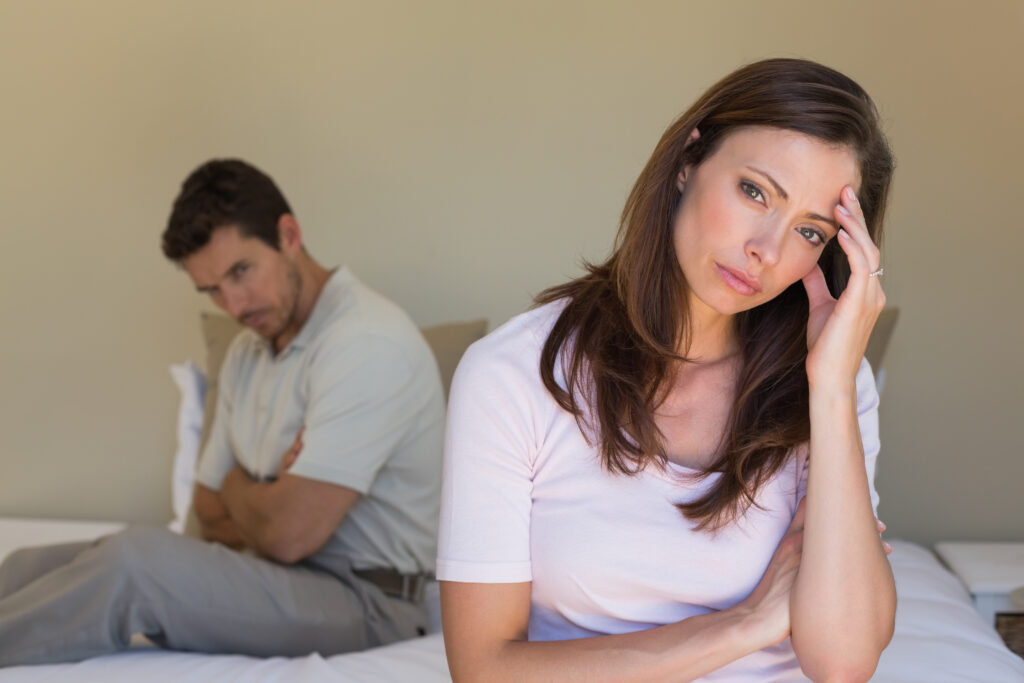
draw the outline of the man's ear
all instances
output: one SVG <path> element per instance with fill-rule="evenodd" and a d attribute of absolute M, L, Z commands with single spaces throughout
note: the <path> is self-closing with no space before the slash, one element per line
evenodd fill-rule
<path fill-rule="evenodd" d="M 686 179 L 692 168 L 692 164 L 688 164 L 679 171 L 677 178 L 677 188 L 681 194 L 684 190 Z M 684 145 L 684 149 L 689 146 L 701 136 L 698 128 L 694 127 L 690 133 Z"/>
<path fill-rule="evenodd" d="M 302 248 L 302 237 L 300 225 L 292 214 L 281 214 L 277 224 L 279 246 L 282 252 L 293 255 L 298 253 Z"/>

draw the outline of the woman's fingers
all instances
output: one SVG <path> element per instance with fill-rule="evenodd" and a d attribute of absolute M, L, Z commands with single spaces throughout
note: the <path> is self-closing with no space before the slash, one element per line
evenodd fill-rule
<path fill-rule="evenodd" d="M 772 573 L 771 568 L 775 567 L 777 571 L 789 566 L 798 566 L 800 555 L 802 551 L 803 533 L 806 511 L 806 496 L 798 504 L 790 524 L 785 534 L 779 542 L 769 566 L 769 570 L 766 574 Z"/>
<path fill-rule="evenodd" d="M 819 265 L 815 264 L 813 268 L 802 280 L 804 286 L 807 293 L 811 310 L 823 304 L 834 300 L 829 290 L 822 270 Z"/>
<path fill-rule="evenodd" d="M 876 526 L 879 534 L 883 534 L 887 527 L 885 523 L 879 519 L 876 518 Z M 887 556 L 892 553 L 893 549 L 892 545 L 883 539 L 881 539 L 884 551 Z"/>
<path fill-rule="evenodd" d="M 791 523 L 789 527 L 789 531 L 802 530 L 804 526 L 804 522 L 806 514 L 806 495 L 799 502 L 795 510 Z"/>
<path fill-rule="evenodd" d="M 787 531 L 780 541 L 764 573 L 753 592 L 744 601 L 745 605 L 760 615 L 762 623 L 771 642 L 779 642 L 790 634 L 790 593 L 798 572 L 802 555 L 803 531 L 806 504 L 802 498 L 794 512 L 793 518 Z"/>
<path fill-rule="evenodd" d="M 786 533 L 780 542 L 776 550 L 776 559 L 784 566 L 792 563 L 799 564 L 799 559 L 802 552 L 803 535 L 806 513 L 806 495 L 798 504 Z"/>
<path fill-rule="evenodd" d="M 841 229 L 838 234 L 837 238 L 842 249 L 846 255 L 850 265 L 851 275 L 861 277 L 867 277 L 872 270 L 867 257 L 862 247 L 850 233 L 846 229 Z"/>
<path fill-rule="evenodd" d="M 859 201 L 851 187 L 847 186 L 841 193 L 840 202 L 835 209 L 835 216 L 842 226 L 837 238 L 850 264 L 851 276 L 848 286 L 855 292 L 866 296 L 873 307 L 879 310 L 884 306 L 885 298 L 879 280 L 870 275 L 878 269 L 881 257 L 879 250 L 870 237 Z"/>
<path fill-rule="evenodd" d="M 872 240 L 866 224 L 860 203 L 852 187 L 846 186 L 841 194 L 840 201 L 836 208 L 836 214 L 839 221 L 848 233 L 861 248 L 865 256 L 870 272 L 876 270 L 880 261 L 880 252 Z"/>

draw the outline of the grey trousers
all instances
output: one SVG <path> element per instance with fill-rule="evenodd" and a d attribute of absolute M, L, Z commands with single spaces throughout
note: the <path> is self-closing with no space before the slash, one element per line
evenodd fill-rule
<path fill-rule="evenodd" d="M 142 634 L 165 648 L 212 653 L 232 653 L 259 656 L 301 656 L 315 651 L 325 656 L 370 647 L 424 634 L 428 622 L 422 605 L 385 595 L 379 588 L 347 572 L 330 573 L 301 565 L 286 566 L 157 528 L 133 527 L 93 542 L 22 549 L 10 555 L 0 568 L 0 666 L 79 660 L 127 648 L 133 634 Z"/>

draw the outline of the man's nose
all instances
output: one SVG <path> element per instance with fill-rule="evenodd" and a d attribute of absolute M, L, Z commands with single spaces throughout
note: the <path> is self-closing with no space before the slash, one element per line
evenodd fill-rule
<path fill-rule="evenodd" d="M 245 311 L 247 300 L 244 290 L 241 288 L 228 285 L 222 287 L 222 308 L 233 318 L 238 319 Z"/>

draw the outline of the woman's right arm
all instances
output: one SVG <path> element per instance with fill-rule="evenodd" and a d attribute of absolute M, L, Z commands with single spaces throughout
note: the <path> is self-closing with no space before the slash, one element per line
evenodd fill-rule
<path fill-rule="evenodd" d="M 786 535 L 780 543 L 759 585 L 746 600 L 731 608 L 689 618 L 660 627 L 629 633 L 560 641 L 528 642 L 531 583 L 485 583 L 441 582 L 443 628 L 449 666 L 454 681 L 511 681 L 518 683 L 531 681 L 576 680 L 620 682 L 631 681 L 692 681 L 739 658 L 780 641 L 789 635 L 789 593 L 798 569 L 802 545 L 803 509 L 802 502 Z"/>
<path fill-rule="evenodd" d="M 645 631 L 562 641 L 527 642 L 526 633 L 530 604 L 530 583 L 494 584 L 441 582 L 441 591 L 444 608 L 444 635 L 452 681 L 526 681 L 575 680 L 620 682 L 631 681 L 690 681 L 752 651 L 743 635 L 743 618 L 727 610 L 689 618 L 681 622 Z"/>

